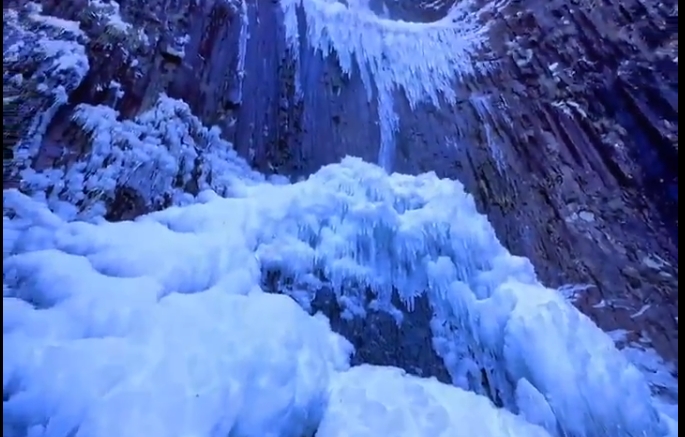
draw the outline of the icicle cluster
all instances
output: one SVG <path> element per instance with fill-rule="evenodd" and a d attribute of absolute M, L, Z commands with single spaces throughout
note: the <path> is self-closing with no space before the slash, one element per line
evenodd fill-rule
<path fill-rule="evenodd" d="M 394 107 L 395 92 L 400 91 L 405 94 L 412 108 L 422 101 L 428 101 L 437 106 L 443 97 L 448 103 L 455 100 L 454 85 L 455 81 L 479 71 L 491 69 L 493 64 L 478 62 L 473 55 L 485 46 L 488 28 L 478 21 L 478 11 L 474 11 L 472 2 L 460 2 L 441 20 L 431 23 L 415 23 L 391 20 L 377 16 L 361 2 L 350 3 L 353 7 L 334 0 L 285 0 L 280 2 L 285 16 L 286 38 L 295 53 L 299 53 L 299 29 L 298 8 L 303 9 L 306 22 L 306 40 L 311 47 L 324 55 L 335 54 L 343 73 L 351 75 L 357 65 L 369 99 L 377 97 L 381 135 L 381 149 L 379 153 L 379 163 L 387 169 L 391 167 L 394 150 L 394 138 L 399 122 Z M 492 8 L 491 3 L 483 8 Z"/>
<path fill-rule="evenodd" d="M 615 348 L 611 339 L 558 293 L 539 284 L 529 260 L 511 255 L 498 241 L 490 224 L 477 211 L 473 200 L 460 183 L 438 178 L 432 172 L 416 177 L 386 173 L 379 168 L 350 158 L 322 169 L 305 182 L 287 188 L 277 187 L 266 197 L 280 200 L 268 214 L 259 214 L 273 224 L 258 240 L 257 254 L 263 266 L 288 273 L 287 281 L 294 289 L 311 287 L 312 275 L 330 280 L 347 317 L 364 316 L 364 289 L 371 289 L 375 295 L 374 307 L 397 315 L 389 299 L 395 289 L 411 310 L 414 297 L 426 292 L 433 307 L 434 348 L 443 358 L 456 384 L 495 399 L 513 411 L 519 411 L 557 436 L 590 437 L 600 435 L 666 435 L 666 430 L 650 400 L 649 389 L 641 374 Z"/>

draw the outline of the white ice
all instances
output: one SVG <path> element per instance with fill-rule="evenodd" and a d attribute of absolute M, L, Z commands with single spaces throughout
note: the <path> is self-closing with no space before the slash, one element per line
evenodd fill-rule
<path fill-rule="evenodd" d="M 6 189 L 4 193 L 3 242 L 3 413 L 4 436 L 149 437 L 226 436 L 234 437 L 373 436 L 549 436 L 562 437 L 665 436 L 678 423 L 659 415 L 643 376 L 615 348 L 610 338 L 554 291 L 539 285 L 529 261 L 509 255 L 460 183 L 425 174 L 420 176 L 388 175 L 379 167 L 348 157 L 339 164 L 327 166 L 305 181 L 292 184 L 260 182 L 242 166 L 225 166 L 235 184 L 223 197 L 205 189 L 193 202 L 120 223 L 68 221 L 49 211 L 45 203 Z M 366 285 L 377 294 L 376 307 L 397 314 L 389 299 L 394 287 L 409 307 L 415 297 L 427 291 L 434 311 L 434 344 L 459 388 L 401 374 L 397 369 L 364 367 L 347 370 L 351 345 L 331 331 L 324 316 L 310 316 L 289 297 L 264 293 L 259 286 L 264 270 L 278 270 L 300 294 L 300 301 L 311 299 L 320 280 L 330 281 L 348 318 L 365 315 L 357 290 Z M 499 399 L 504 408 L 496 408 L 485 395 Z"/>
<path fill-rule="evenodd" d="M 405 437 L 497 437 L 508 436 L 547 437 L 551 436 L 543 428 L 533 425 L 504 409 L 496 409 L 487 398 L 441 383 L 434 379 L 424 379 L 409 375 L 397 368 L 362 365 L 336 375 L 332 383 L 329 405 L 324 415 L 317 437 L 375 437 L 382 436 Z"/>

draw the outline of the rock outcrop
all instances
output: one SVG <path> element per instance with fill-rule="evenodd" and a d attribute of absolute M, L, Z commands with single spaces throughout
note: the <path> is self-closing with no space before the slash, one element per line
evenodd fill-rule
<path fill-rule="evenodd" d="M 395 170 L 410 173 L 434 171 L 440 176 L 461 179 L 493 224 L 501 240 L 513 253 L 531 258 L 543 283 L 575 292 L 576 305 L 625 346 L 656 349 L 665 360 L 677 362 L 678 236 L 677 188 L 678 124 L 677 1 L 624 0 L 512 0 L 481 13 L 479 20 L 489 26 L 487 48 L 479 55 L 498 66 L 454 84 L 456 104 L 437 107 L 427 103 L 412 108 L 399 92 L 394 103 L 400 121 L 396 139 Z M 325 56 L 303 44 L 296 64 L 292 46 L 287 43 L 281 6 L 272 0 L 230 1 L 123 0 L 119 3 L 95 0 L 41 1 L 42 14 L 80 23 L 80 34 L 56 29 L 61 23 L 33 21 L 27 30 L 81 46 L 89 68 L 82 77 L 71 77 L 63 87 L 68 98 L 55 105 L 48 96 L 34 96 L 22 107 L 34 113 L 55 109 L 33 160 L 25 164 L 38 170 L 67 165 L 88 151 L 87 140 L 72 120 L 78 104 L 106 105 L 118 110 L 118 118 L 129 119 L 153 107 L 161 92 L 184 101 L 203 124 L 220 126 L 223 135 L 257 170 L 301 177 L 348 154 L 376 161 L 380 139 L 376 101 L 369 101 L 358 71 L 347 77 L 340 72 L 334 54 Z M 455 1 L 395 1 L 371 1 L 371 8 L 390 17 L 427 23 L 442 18 Z M 10 76 L 37 82 L 51 57 L 9 59 L 5 53 L 5 89 Z M 15 127 L 4 143 L 12 145 L 37 125 L 21 124 L 29 117 L 6 109 L 4 115 Z M 24 24 L 31 21 L 32 6 L 23 10 Z M 118 211 L 111 218 L 131 217 L 130 211 Z"/>

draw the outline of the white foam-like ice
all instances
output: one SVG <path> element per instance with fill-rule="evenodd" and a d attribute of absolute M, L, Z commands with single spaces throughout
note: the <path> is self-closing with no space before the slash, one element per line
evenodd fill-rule
<path fill-rule="evenodd" d="M 509 255 L 460 183 L 431 175 L 389 175 L 381 168 L 350 157 L 341 163 L 327 166 L 305 181 L 293 184 L 259 182 L 244 166 L 228 166 L 232 179 L 248 181 L 225 198 L 205 190 L 190 203 L 119 223 L 67 221 L 50 212 L 44 204 L 11 190 L 4 192 L 5 221 L 3 368 L 6 424 L 19 435 L 29 427 L 35 435 L 66 436 L 78 427 L 77 436 L 142 435 L 150 436 L 213 435 L 211 430 L 236 430 L 232 436 L 294 436 L 319 426 L 319 417 L 329 417 L 325 435 L 352 435 L 330 431 L 341 411 L 328 410 L 330 372 L 345 370 L 349 344 L 332 334 L 322 318 L 312 318 L 285 297 L 265 294 L 260 289 L 262 271 L 279 271 L 302 302 L 312 298 L 319 280 L 329 281 L 347 318 L 365 315 L 361 290 L 368 288 L 376 295 L 375 307 L 397 315 L 389 297 L 395 289 L 410 308 L 414 297 L 426 292 L 433 309 L 434 345 L 458 386 L 492 397 L 509 410 L 559 436 L 666 436 L 672 420 L 658 414 L 643 376 L 616 350 L 610 338 L 554 291 L 538 284 L 529 261 Z M 461 417 L 475 395 L 410 380 L 430 393 L 431 405 L 450 404 L 450 417 Z M 520 423 L 478 397 L 481 422 Z M 408 417 L 417 403 L 393 408 L 396 419 L 414 423 L 420 436 L 432 430 Z"/>
<path fill-rule="evenodd" d="M 498 409 L 486 398 L 458 388 L 440 383 L 436 380 L 412 376 L 397 368 L 362 365 L 337 375 L 332 384 L 331 399 L 316 437 L 372 437 L 383 436 L 406 437 L 551 437 L 544 429 L 530 423 L 506 410 Z"/>
<path fill-rule="evenodd" d="M 242 436 L 249 437 L 310 435 L 317 427 L 328 398 L 328 381 L 333 370 L 344 370 L 351 347 L 345 340 L 332 334 L 324 318 L 308 316 L 290 297 L 256 292 L 246 296 L 226 282 L 222 288 L 195 294 L 172 293 L 162 298 L 164 288 L 151 277 L 108 276 L 97 272 L 86 257 L 53 250 L 29 252 L 8 262 L 11 273 L 34 273 L 30 283 L 3 299 L 3 391 L 6 398 L 3 407 L 4 436 L 38 436 L 119 437 L 123 435 L 164 437 L 187 436 Z"/>

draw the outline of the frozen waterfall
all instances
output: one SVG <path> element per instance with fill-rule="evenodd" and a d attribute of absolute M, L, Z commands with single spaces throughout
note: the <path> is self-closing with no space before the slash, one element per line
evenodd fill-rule
<path fill-rule="evenodd" d="M 44 203 L 8 189 L 4 194 L 4 251 L 3 350 L 4 436 L 96 437 L 145 436 L 295 436 L 538 436 L 667 436 L 670 420 L 656 410 L 643 376 L 615 349 L 611 339 L 555 292 L 538 284 L 529 261 L 509 255 L 460 183 L 425 174 L 419 176 L 389 175 L 379 167 L 349 157 L 341 163 L 327 166 L 303 182 L 289 184 L 260 181 L 234 167 L 229 197 L 204 190 L 194 202 L 118 223 L 67 221 L 49 211 Z M 377 295 L 376 307 L 398 314 L 389 299 L 394 289 L 408 306 L 419 293 L 428 293 L 433 310 L 434 347 L 444 359 L 456 387 L 404 374 L 396 368 L 349 367 L 350 343 L 330 330 L 326 317 L 309 315 L 287 296 L 265 293 L 259 288 L 262 271 L 277 269 L 291 280 L 290 290 L 312 298 L 320 281 L 330 282 L 347 317 L 364 317 L 358 291 L 367 286 Z M 503 406 L 498 409 L 486 396 L 498 392 Z"/>
<path fill-rule="evenodd" d="M 12 189 L 3 192 L 3 437 L 677 437 L 677 419 L 666 415 L 642 375 L 615 346 L 611 339 L 558 293 L 539 284 L 530 261 L 508 253 L 461 183 L 430 173 L 414 176 L 390 173 L 397 120 L 393 107 L 394 92 L 403 92 L 411 103 L 454 98 L 447 91 L 451 82 L 487 66 L 474 65 L 467 56 L 485 41 L 466 1 L 441 21 L 425 24 L 396 22 L 373 15 L 365 1 L 281 0 L 291 47 L 304 42 L 326 53 L 334 53 L 346 74 L 357 64 L 371 98 L 378 99 L 382 137 L 378 166 L 350 156 L 296 183 L 254 173 L 213 128 L 204 127 L 184 103 L 162 96 L 153 108 L 128 121 L 106 106 L 79 105 L 72 118 L 89 139 L 92 153 L 65 169 L 25 170 L 21 176 L 29 196 Z M 365 318 L 367 292 L 373 308 L 388 313 L 401 325 L 418 297 L 427 297 L 432 313 L 432 346 L 444 362 L 453 384 L 411 375 L 398 368 L 349 364 L 355 347 L 333 330 L 326 316 L 306 311 L 322 286 L 330 287 L 345 319 Z M 154 206 L 169 199 L 175 206 L 114 224 L 103 219 L 106 203 L 123 184 L 141 194 Z M 281 294 L 265 292 L 264 277 L 275 272 Z M 181 190 L 191 179 L 200 189 L 196 196 Z M 307 39 L 296 33 L 305 17 Z"/>

